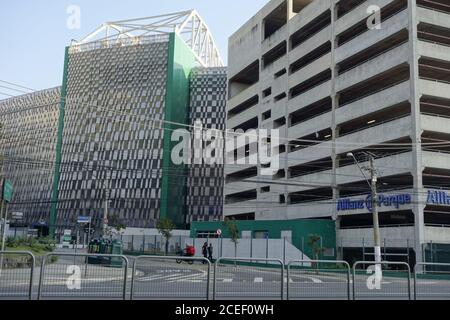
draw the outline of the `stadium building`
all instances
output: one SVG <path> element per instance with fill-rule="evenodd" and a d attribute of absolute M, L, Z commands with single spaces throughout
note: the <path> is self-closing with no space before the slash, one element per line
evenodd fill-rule
<path fill-rule="evenodd" d="M 22 212 L 28 224 L 43 222 L 48 220 L 51 204 L 54 166 L 56 151 L 56 134 L 58 125 L 60 101 L 60 88 L 54 88 L 0 101 L 1 146 L 2 166 L 6 178 L 12 182 L 14 194 L 13 203 L 8 205 L 8 212 Z"/>
<path fill-rule="evenodd" d="M 6 175 L 15 185 L 14 210 L 23 211 L 29 224 L 43 218 L 52 230 L 60 231 L 76 226 L 77 216 L 91 216 L 93 225 L 99 227 L 105 222 L 113 223 L 120 222 L 130 227 L 154 228 L 158 219 L 168 217 L 180 228 L 187 227 L 192 220 L 215 220 L 222 216 L 223 187 L 221 178 L 210 184 L 210 175 L 223 174 L 223 166 L 189 168 L 187 164 L 175 165 L 171 160 L 171 150 L 176 142 L 171 139 L 173 130 L 189 128 L 196 121 L 201 121 L 205 127 L 224 129 L 226 96 L 226 72 L 212 36 L 202 18 L 194 10 L 161 16 L 106 23 L 80 41 L 73 41 L 65 53 L 63 82 L 61 88 L 0 101 L 1 121 L 7 125 L 3 133 L 4 137 L 14 136 L 16 143 L 3 144 L 12 165 L 5 167 Z M 35 170 L 22 163 L 15 164 L 19 155 L 33 159 Z M 40 141 L 34 150 L 29 151 L 24 145 L 28 136 Z M 50 107 L 41 107 L 43 100 L 53 102 Z M 41 203 L 38 207 L 22 203 L 26 201 Z M 45 160 L 45 172 L 40 162 Z M 105 212 L 109 219 L 104 221 Z M 22 108 L 30 111 L 20 112 Z"/>

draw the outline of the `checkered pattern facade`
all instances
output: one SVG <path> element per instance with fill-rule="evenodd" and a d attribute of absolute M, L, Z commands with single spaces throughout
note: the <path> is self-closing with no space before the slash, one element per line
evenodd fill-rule
<path fill-rule="evenodd" d="M 81 52 L 69 51 L 66 88 L 64 126 L 62 140 L 59 191 L 57 206 L 57 231 L 74 227 L 78 215 L 92 215 L 94 227 L 100 227 L 104 213 L 105 199 L 108 198 L 108 214 L 116 216 L 129 227 L 154 227 L 160 212 L 161 187 L 163 174 L 182 174 L 177 172 L 168 172 L 163 166 L 163 147 L 164 131 L 159 121 L 164 119 L 168 61 L 168 42 L 160 39 L 152 43 L 121 47 L 90 50 Z M 1 150 L 5 157 L 5 174 L 14 184 L 14 204 L 7 210 L 23 212 L 28 223 L 49 219 L 57 148 L 58 124 L 61 100 L 61 88 L 55 88 L 15 98 L 0 101 L 0 120 L 3 125 Z M 205 128 L 225 129 L 226 83 L 226 68 L 195 68 L 190 75 L 190 94 L 189 117 L 191 125 L 199 119 Z M 216 220 L 222 218 L 223 186 L 223 165 L 190 165 L 183 174 L 188 176 L 185 202 L 186 222 Z"/>
<path fill-rule="evenodd" d="M 227 75 L 226 68 L 197 68 L 192 71 L 190 77 L 190 90 L 191 95 L 190 108 L 190 124 L 194 125 L 196 121 L 201 121 L 203 128 L 214 128 L 220 130 L 225 130 L 226 108 Z M 191 164 L 188 170 L 187 188 L 188 188 L 186 201 L 187 207 L 187 224 L 196 221 L 211 221 L 222 219 L 223 195 L 223 188 L 224 182 L 223 165 L 219 164 L 214 165 L 202 164 Z"/>
<path fill-rule="evenodd" d="M 163 144 L 163 131 L 160 123 L 153 120 L 164 120 L 168 57 L 168 40 L 146 44 L 94 50 L 69 54 L 67 89 L 62 150 L 62 158 L 57 217 L 57 223 L 60 228 L 71 226 L 78 215 L 91 215 L 94 225 L 100 226 L 102 222 L 106 198 L 108 198 L 108 216 L 114 215 L 129 227 L 155 227 L 155 220 L 159 216 L 162 170 Z"/>
<path fill-rule="evenodd" d="M 23 212 L 25 224 L 48 219 L 50 210 L 58 123 L 60 102 L 60 88 L 54 88 L 0 101 L 0 109 L 1 137 L 0 150 L 3 161 L 3 168 L 6 178 L 12 182 L 14 189 L 12 202 L 8 207 L 8 212 Z"/>

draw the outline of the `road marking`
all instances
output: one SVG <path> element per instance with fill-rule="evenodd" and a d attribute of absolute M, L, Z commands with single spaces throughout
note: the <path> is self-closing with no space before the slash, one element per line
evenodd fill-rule
<path fill-rule="evenodd" d="M 292 278 L 289 278 L 289 283 L 293 283 L 293 282 Z M 287 283 L 287 279 L 285 276 L 284 281 L 284 283 Z"/>
<path fill-rule="evenodd" d="M 261 277 L 256 277 L 255 279 L 254 277 L 254 282 L 257 283 L 262 283 L 263 282 L 263 278 Z"/>
<path fill-rule="evenodd" d="M 311 277 L 310 278 L 313 282 L 314 283 L 322 283 L 323 281 L 317 278 Z"/>
<path fill-rule="evenodd" d="M 207 276 L 207 272 L 205 271 L 201 271 L 201 273 L 187 275 L 181 276 L 174 280 L 168 281 L 171 282 L 192 282 L 192 280 L 198 280 L 202 281 L 202 279 L 206 279 Z"/>
<path fill-rule="evenodd" d="M 177 278 L 183 275 L 178 274 L 176 275 L 167 275 L 169 276 L 160 275 L 145 277 L 136 280 L 143 282 L 148 281 L 165 280 L 170 280 L 174 278 Z"/>
<path fill-rule="evenodd" d="M 222 280 L 224 281 L 223 282 L 227 283 L 231 283 L 233 280 L 234 279 L 226 278 Z"/>
<path fill-rule="evenodd" d="M 318 284 L 319 283 L 323 283 L 323 281 L 317 278 L 311 276 L 303 275 L 293 275 L 293 277 L 298 278 L 310 280 L 314 283 Z"/>

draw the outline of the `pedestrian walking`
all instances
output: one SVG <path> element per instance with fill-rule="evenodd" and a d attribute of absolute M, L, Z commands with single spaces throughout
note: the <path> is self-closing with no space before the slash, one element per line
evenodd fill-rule
<path fill-rule="evenodd" d="M 211 261 L 209 262 L 213 262 L 213 247 L 212 243 L 210 243 L 208 249 L 208 259 Z"/>
<path fill-rule="evenodd" d="M 208 244 L 209 243 L 205 242 L 202 247 L 202 254 L 205 259 L 209 258 L 208 257 Z M 205 263 L 204 260 L 203 263 Z"/>

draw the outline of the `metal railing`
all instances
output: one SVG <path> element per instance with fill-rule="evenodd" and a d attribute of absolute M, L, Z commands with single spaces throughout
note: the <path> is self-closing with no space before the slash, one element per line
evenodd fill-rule
<path fill-rule="evenodd" d="M 36 260 L 34 255 L 28 251 L 0 251 L 0 297 L 12 298 L 21 297 L 27 297 L 30 301 L 32 298 L 34 273 Z M 26 257 L 25 261 L 19 257 Z"/>
<path fill-rule="evenodd" d="M 86 43 L 76 44 L 71 44 L 70 49 L 70 53 L 72 54 L 80 52 L 90 51 L 94 50 L 110 48 L 126 46 L 138 45 L 154 43 L 165 42 L 169 41 L 169 36 L 165 34 L 160 34 L 156 35 L 151 35 L 141 36 L 130 38 L 123 38 L 115 40 L 114 39 L 106 40 L 100 40 Z"/>
<path fill-rule="evenodd" d="M 244 258 L 220 257 L 215 263 L 214 267 L 213 290 L 213 300 L 219 299 L 234 298 L 259 299 L 263 298 L 284 300 L 284 263 L 278 259 L 252 258 Z M 279 285 L 279 290 L 275 288 Z M 221 284 L 219 287 L 219 280 Z"/>
<path fill-rule="evenodd" d="M 49 253 L 44 256 L 41 265 L 37 299 L 48 298 L 93 298 L 126 299 L 128 268 L 129 263 L 127 257 L 120 255 L 69 253 Z"/>
<path fill-rule="evenodd" d="M 210 300 L 210 287 L 211 263 L 207 258 L 192 257 L 147 256 L 137 256 L 133 264 L 133 270 L 132 274 L 130 299 L 201 299 Z M 200 263 L 205 270 L 189 266 Z"/>
<path fill-rule="evenodd" d="M 359 297 L 367 299 L 379 298 L 386 299 L 390 298 L 393 299 L 401 298 L 411 300 L 411 271 L 409 265 L 405 262 L 395 262 L 383 261 L 380 263 L 382 270 L 382 276 L 379 280 L 379 287 L 370 288 L 368 282 L 375 279 L 375 268 L 371 269 L 366 269 L 365 266 L 367 265 L 375 267 L 376 263 L 373 261 L 356 261 L 353 266 L 353 275 L 352 279 L 353 285 L 353 300 L 355 300 Z M 357 276 L 357 266 L 364 266 L 362 271 L 370 277 L 361 277 L 365 282 L 363 286 L 358 287 L 359 283 Z M 387 266 L 392 266 L 405 267 L 401 271 L 405 274 L 402 278 L 395 270 L 384 270 L 382 269 Z"/>
<path fill-rule="evenodd" d="M 346 261 L 334 260 L 298 260 L 287 263 L 287 276 L 285 280 L 287 284 L 287 300 L 294 299 L 319 299 L 323 298 L 328 299 L 351 299 L 351 270 L 350 266 Z M 295 277 L 308 280 L 307 282 L 294 280 Z M 324 282 L 316 277 L 320 277 L 330 281 Z M 329 265 L 329 268 L 324 268 L 319 265 Z M 338 268 L 338 264 L 344 266 L 344 268 Z M 301 264 L 298 268 L 292 267 Z M 305 264 L 310 266 L 305 268 Z"/>
<path fill-rule="evenodd" d="M 198 300 L 221 299 L 351 299 L 353 290 L 353 299 L 450 299 L 450 263 L 417 263 L 414 269 L 412 289 L 411 270 L 406 262 L 381 261 L 382 277 L 378 287 L 374 287 L 374 261 L 358 261 L 351 267 L 346 261 L 332 260 L 302 260 L 290 261 L 286 266 L 280 259 L 250 258 L 233 258 L 221 257 L 214 263 L 214 272 L 211 267 L 211 262 L 204 258 L 190 257 L 140 256 L 134 259 L 132 275 L 128 274 L 129 262 L 125 256 L 119 255 L 51 253 L 43 256 L 37 293 L 37 299 L 47 298 L 64 299 L 156 299 L 187 299 Z M 0 298 L 24 298 L 33 299 L 33 283 L 36 259 L 32 253 L 25 251 L 5 251 L 0 253 L 2 264 L 0 271 Z"/>
<path fill-rule="evenodd" d="M 414 300 L 423 299 L 450 299 L 450 263 L 416 263 L 414 270 Z"/>

